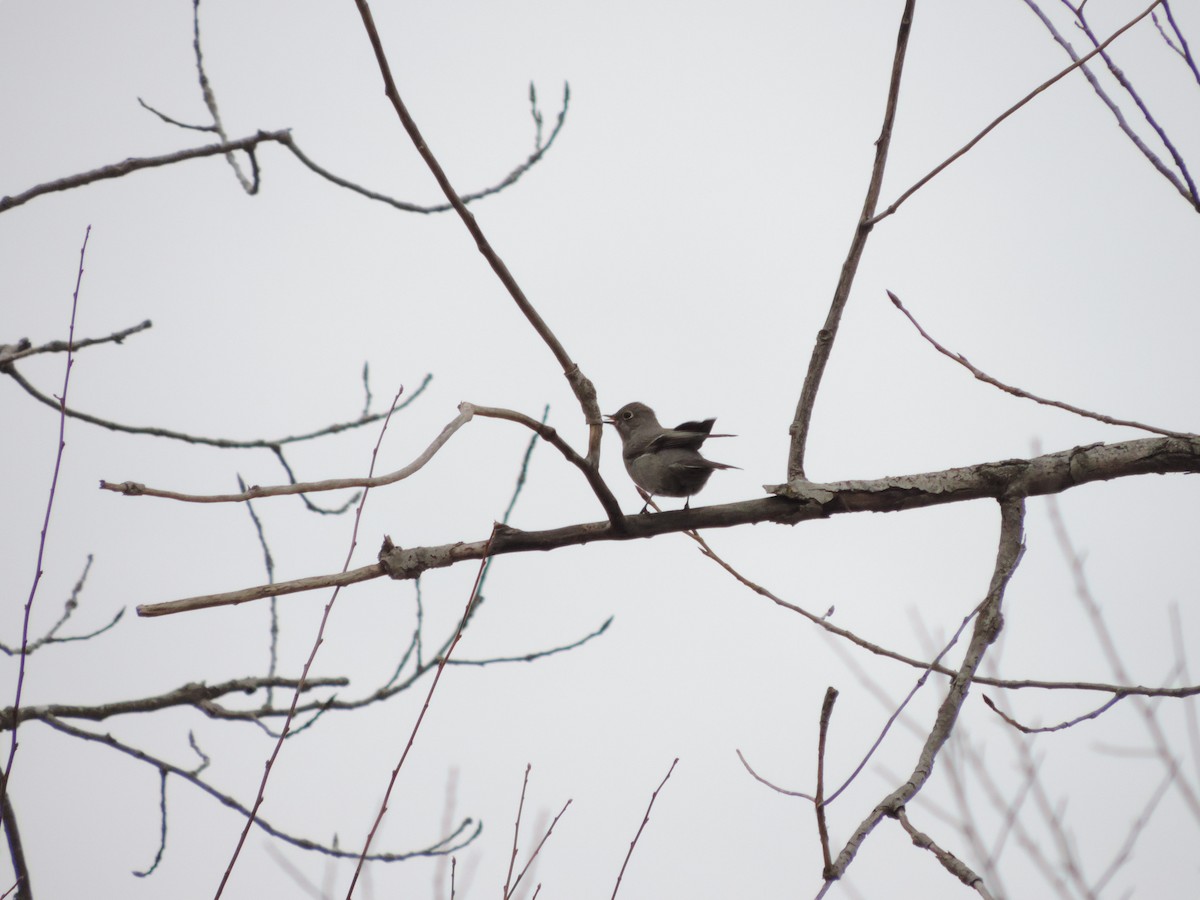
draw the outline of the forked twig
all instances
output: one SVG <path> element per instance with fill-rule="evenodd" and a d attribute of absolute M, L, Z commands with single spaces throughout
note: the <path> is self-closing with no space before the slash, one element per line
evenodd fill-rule
<path fill-rule="evenodd" d="M 1002 122 L 1050 87 L 1097 55 L 1125 32 L 1152 12 L 1163 0 L 1155 0 L 1146 9 L 1118 29 L 1096 48 L 1041 84 L 994 119 L 962 147 L 936 166 L 927 174 L 898 196 L 896 200 L 883 211 L 869 221 L 873 225 L 893 214 L 909 198 L 939 174 L 967 153 Z"/>
<path fill-rule="evenodd" d="M 611 897 L 615 900 L 628 864 L 638 841 L 645 827 L 648 823 L 651 811 L 658 794 L 666 784 L 679 760 L 677 756 L 673 761 L 668 771 L 659 785 L 653 792 L 642 821 L 631 843 L 618 875 Z"/>

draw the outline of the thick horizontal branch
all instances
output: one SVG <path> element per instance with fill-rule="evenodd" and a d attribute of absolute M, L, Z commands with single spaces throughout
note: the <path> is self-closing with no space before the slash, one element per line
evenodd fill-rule
<path fill-rule="evenodd" d="M 619 528 L 610 522 L 581 523 L 533 533 L 501 526 L 491 541 L 485 540 L 403 549 L 386 540 L 377 563 L 347 572 L 301 579 L 226 593 L 138 606 L 139 616 L 156 616 L 365 581 L 385 575 L 397 579 L 416 578 L 427 570 L 509 553 L 545 551 L 597 541 L 630 540 L 690 530 L 769 522 L 792 525 L 841 513 L 860 512 L 893 512 L 985 498 L 1024 497 L 1058 493 L 1078 485 L 1136 475 L 1200 472 L 1200 439 L 1151 438 L 1111 444 L 1094 444 L 1029 459 L 1013 459 L 914 475 L 821 484 L 800 480 L 766 488 L 776 496 L 693 509 L 624 517 Z"/>

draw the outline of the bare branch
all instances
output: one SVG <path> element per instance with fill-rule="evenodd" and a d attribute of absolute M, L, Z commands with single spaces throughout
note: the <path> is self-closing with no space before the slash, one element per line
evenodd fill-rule
<path fill-rule="evenodd" d="M 801 798 L 815 803 L 816 799 L 813 795 L 798 791 L 790 790 L 782 787 L 772 782 L 761 775 L 753 768 L 739 749 L 734 750 L 739 759 L 750 775 L 756 780 L 781 795 Z"/>
<path fill-rule="evenodd" d="M 625 517 L 621 531 L 608 522 L 593 522 L 540 531 L 500 530 L 493 539 L 405 549 L 386 539 L 378 563 L 348 572 L 289 581 L 231 592 L 138 606 L 138 615 L 152 616 L 244 602 L 253 599 L 363 581 L 384 575 L 398 579 L 413 579 L 428 570 L 507 553 L 550 550 L 596 541 L 643 539 L 663 534 L 766 522 L 792 525 L 837 514 L 868 511 L 892 512 L 1005 495 L 1026 497 L 1058 493 L 1083 484 L 1142 474 L 1200 471 L 1200 439 L 1150 438 L 1111 444 L 1098 443 L 1029 459 L 1013 459 L 910 476 L 822 484 L 804 481 L 770 487 L 778 496 L 691 509 Z"/>
<path fill-rule="evenodd" d="M 1024 552 L 1023 526 L 1024 520 L 1024 497 L 1004 497 L 999 502 L 1001 513 L 1000 537 L 995 567 L 987 595 L 975 621 L 975 628 L 961 666 L 953 677 L 916 765 L 906 782 L 882 800 L 861 823 L 846 844 L 826 878 L 827 883 L 844 875 L 864 841 L 884 816 L 894 815 L 920 791 L 931 775 L 937 754 L 950 736 L 971 683 L 989 645 L 995 641 L 1003 625 L 1001 606 L 1005 590 Z"/>
<path fill-rule="evenodd" d="M 449 645 L 439 660 L 423 705 L 413 725 L 408 740 L 390 777 L 376 817 L 367 835 L 347 892 L 348 900 L 352 895 L 366 859 L 370 846 L 388 808 L 388 804 L 401 770 L 413 746 L 447 663 L 463 634 L 478 602 L 478 590 L 484 574 L 489 553 L 486 548 L 458 627 Z M 499 527 L 494 525 L 492 537 L 486 542 L 490 545 Z"/>
<path fill-rule="evenodd" d="M 379 413 L 348 422 L 333 424 L 308 433 L 272 439 L 234 440 L 193 435 L 162 428 L 125 425 L 73 410 L 68 407 L 65 412 L 67 416 L 117 432 L 166 438 L 194 444 L 217 447 L 223 449 L 251 449 L 262 448 L 274 450 L 282 445 L 310 440 L 359 428 L 383 420 L 389 413 Z M 55 409 L 59 408 L 57 401 L 41 393 L 16 370 L 15 366 L 10 365 L 0 369 L 15 381 L 28 393 L 40 402 Z M 410 392 L 406 400 L 398 406 L 397 410 L 403 409 L 416 400 L 432 380 L 432 376 L 427 374 L 416 390 Z"/>
<path fill-rule="evenodd" d="M 264 487 L 254 486 L 235 494 L 198 495 L 153 488 L 134 482 L 115 483 L 102 480 L 99 488 L 128 496 L 148 496 L 200 503 L 242 502 L 265 497 L 290 495 L 356 488 L 368 489 L 387 485 L 403 480 L 423 468 L 458 429 L 472 418 L 474 409 L 460 407 L 460 413 L 446 425 L 437 437 L 413 462 L 389 474 L 378 476 L 331 479 L 315 482 L 302 482 Z"/>
<path fill-rule="evenodd" d="M 480 416 L 509 420 L 521 424 L 534 431 L 545 440 L 553 445 L 571 464 L 576 466 L 587 480 L 608 516 L 611 524 L 616 528 L 621 528 L 624 517 L 619 504 L 601 476 L 597 467 L 588 460 L 581 457 L 559 436 L 554 428 L 521 413 L 505 409 L 463 404 L 460 408 L 467 407 Z"/>
<path fill-rule="evenodd" d="M 1164 40 L 1173 51 L 1182 58 L 1193 75 L 1196 82 L 1200 85 L 1200 69 L 1192 55 L 1187 40 L 1175 20 L 1168 0 L 1163 0 L 1162 7 L 1177 41 L 1177 44 L 1167 35 L 1158 20 L 1156 15 L 1152 14 L 1155 24 Z"/>
<path fill-rule="evenodd" d="M 30 346 L 27 340 L 15 345 L 0 345 L 0 370 L 6 370 L 8 364 L 28 356 L 44 353 L 66 352 L 70 350 L 77 351 L 86 347 L 106 343 L 122 343 L 125 338 L 152 327 L 151 320 L 146 320 L 141 323 L 100 338 L 86 338 L 73 342 L 51 341 L 36 347 Z"/>
<path fill-rule="evenodd" d="M 266 787 L 274 766 L 291 729 L 301 693 L 299 685 L 293 692 L 289 710 L 274 746 L 264 765 L 263 773 L 252 808 L 214 896 L 214 900 L 218 900 L 227 884 L 259 810 L 264 800 Z M 301 672 L 301 686 L 308 677 L 324 638 L 324 633 L 340 591 L 337 586 L 326 604 L 311 649 Z M 356 510 L 348 548 L 343 565 L 343 573 L 347 570 L 357 544 L 359 529 L 369 490 L 364 490 Z M 373 475 L 379 452 L 392 415 L 396 408 L 403 390 L 401 386 L 391 403 L 372 452 L 367 476 Z"/>
<path fill-rule="evenodd" d="M 871 220 L 869 224 L 873 225 L 893 214 L 910 197 L 935 177 L 968 152 L 1002 122 L 1050 87 L 1097 55 L 1126 31 L 1149 14 L 1163 0 L 1155 0 L 1145 10 L 1117 30 L 1095 49 L 1041 84 L 998 116 L 961 148 L 946 159 L 899 196 L 893 203 Z"/>
<path fill-rule="evenodd" d="M 251 817 L 251 810 L 232 797 L 217 790 L 193 773 L 133 746 L 123 743 L 110 734 L 99 734 L 72 726 L 56 718 L 50 717 L 41 721 L 63 734 L 103 745 L 123 753 L 138 761 L 181 778 L 241 815 Z M 417 857 L 438 856 L 455 852 L 473 841 L 483 829 L 479 825 L 464 841 L 451 845 L 473 822 L 467 818 L 453 834 L 442 838 L 428 848 L 401 853 L 376 853 L 369 858 L 373 861 L 386 862 L 398 862 Z M 260 816 L 254 816 L 253 823 L 268 834 L 293 846 L 340 859 L 354 859 L 358 853 L 343 850 L 289 834 L 272 825 Z"/>
<path fill-rule="evenodd" d="M 988 890 L 981 877 L 955 856 L 937 845 L 929 836 L 912 826 L 903 807 L 895 811 L 895 816 L 917 847 L 930 850 L 944 868 L 986 900 L 993 900 L 993 896 Z"/>
<path fill-rule="evenodd" d="M 368 198 L 386 204 L 403 211 L 421 214 L 435 214 L 453 210 L 454 206 L 450 203 L 423 205 L 397 199 L 354 183 L 322 167 L 303 152 L 293 139 L 284 143 L 300 162 L 316 174 L 332 183 Z M 463 195 L 461 199 L 464 205 L 497 193 L 512 185 L 541 160 L 554 143 L 564 123 L 569 103 L 569 86 L 564 85 L 563 105 L 558 115 L 557 122 L 545 144 L 540 141 L 540 129 L 534 152 L 503 179 L 494 185 Z"/>
<path fill-rule="evenodd" d="M 514 831 L 512 850 L 508 872 L 502 895 L 505 900 L 510 900 L 514 895 L 520 883 L 537 858 L 542 848 L 552 833 L 553 829 L 572 803 L 571 799 L 567 800 L 565 804 L 552 821 L 514 881 L 512 877 L 512 872 L 518 852 L 517 844 L 519 832 L 521 813 L 524 803 L 526 791 L 531 765 L 527 764 Z"/>
<path fill-rule="evenodd" d="M 1157 171 L 1173 185 L 1190 205 L 1200 211 L 1200 198 L 1185 162 L 1164 130 L 1155 119 L 1141 97 L 1109 54 L 1101 49 L 1097 38 L 1087 22 L 1081 5 L 1077 8 L 1067 5 L 1076 16 L 1078 26 L 1097 50 L 1112 75 L 1133 101 L 1170 155 L 1180 175 L 1175 174 L 1145 143 L 1129 124 L 1118 106 L 1108 95 L 1093 72 L 1085 64 L 1079 67 L 1095 93 L 1114 117 L 1120 129 Z M 1024 1 L 1073 61 L 1079 62 L 1078 55 L 1073 47 L 1058 31 L 1050 19 L 1033 0 Z"/>
<path fill-rule="evenodd" d="M 76 283 L 73 294 L 69 321 L 67 358 L 64 370 L 62 393 L 58 399 L 59 409 L 58 439 L 52 476 L 47 495 L 46 506 L 39 538 L 34 575 L 23 611 L 20 649 L 14 701 L 10 748 L 3 771 L 0 775 L 0 797 L 7 798 L 15 757 L 18 747 L 18 717 L 26 673 L 31 615 L 38 588 L 43 574 L 48 534 L 65 447 L 66 407 L 71 372 L 74 363 L 73 346 L 77 307 L 84 269 L 86 250 L 91 228 L 88 224 L 80 251 Z M 27 879 L 22 890 L 29 891 Z"/>
<path fill-rule="evenodd" d="M 145 169 L 171 165 L 182 161 L 242 151 L 246 152 L 254 159 L 258 144 L 266 142 L 286 143 L 288 131 L 259 132 L 254 135 L 239 139 L 188 149 L 153 157 L 131 158 L 124 161 L 38 185 L 17 195 L 0 197 L 0 213 L 21 205 L 37 197 L 54 192 L 72 189 L 103 180 L 117 178 Z"/>
<path fill-rule="evenodd" d="M 249 694 L 271 688 L 286 688 L 294 690 L 309 691 L 319 688 L 348 686 L 349 680 L 343 677 L 299 679 L 271 676 L 238 678 L 210 685 L 202 682 L 186 684 L 166 693 L 96 705 L 50 704 L 20 708 L 17 713 L 17 721 L 44 721 L 50 718 L 103 721 L 116 716 L 157 712 L 162 710 L 190 706 L 210 715 L 212 700 L 232 694 Z M 0 710 L 0 731 L 13 729 L 14 710 L 11 706 Z M 278 710 L 261 708 L 244 714 L 247 717 L 259 717 L 279 712 Z"/>
<path fill-rule="evenodd" d="M 610 616 L 602 625 L 583 637 L 568 644 L 544 650 L 530 652 L 520 656 L 506 657 L 496 657 L 479 660 L 448 660 L 447 664 L 453 666 L 481 667 L 495 664 L 519 662 L 532 662 L 543 658 L 572 650 L 577 648 L 604 634 L 614 619 Z"/>
<path fill-rule="evenodd" d="M 477 247 L 526 318 L 554 355 L 581 406 L 585 421 L 590 427 L 588 462 L 598 466 L 602 422 L 594 386 L 573 360 L 525 295 L 514 277 L 489 242 L 475 218 L 451 184 L 447 176 L 426 142 L 400 96 L 368 4 L 365 0 L 355 0 L 374 52 L 385 87 L 385 92 L 415 147 L 476 243 Z"/>
<path fill-rule="evenodd" d="M 615 900 L 624 875 L 637 843 L 645 827 L 648 823 L 651 811 L 657 796 L 671 776 L 679 760 L 675 758 L 663 779 L 652 794 L 643 819 L 632 841 L 617 878 L 611 897 Z"/>
<path fill-rule="evenodd" d="M 1023 725 L 999 709 L 995 703 L 986 695 L 981 696 L 984 704 L 1008 724 L 1025 734 L 1048 733 L 1067 729 L 1084 721 L 1096 719 L 1129 695 L 1119 692 L 1101 706 L 1087 713 L 1052 726 L 1036 727 L 1031 727 Z"/>
<path fill-rule="evenodd" d="M 788 480 L 804 477 L 804 459 L 811 418 L 822 378 L 867 240 L 874 223 L 873 217 L 878 201 L 897 111 L 901 78 L 915 7 L 915 0 L 906 0 L 899 27 L 886 105 L 880 134 L 875 143 L 876 152 L 863 208 L 844 262 L 825 323 L 817 335 L 793 421 L 789 429 L 791 436 L 787 465 Z"/>
<path fill-rule="evenodd" d="M 889 290 L 885 292 L 893 303 L 911 322 L 923 338 L 942 354 L 963 366 L 977 379 L 1019 398 L 1028 399 L 1040 404 L 1057 408 L 1088 418 L 1112 425 L 1135 428 L 1157 434 L 1188 439 L 1195 435 L 1169 430 L 1131 420 L 1120 419 L 1094 412 L 1059 401 L 1047 399 L 999 381 L 976 367 L 964 356 L 949 350 L 928 334 L 911 313 L 894 293 Z"/>

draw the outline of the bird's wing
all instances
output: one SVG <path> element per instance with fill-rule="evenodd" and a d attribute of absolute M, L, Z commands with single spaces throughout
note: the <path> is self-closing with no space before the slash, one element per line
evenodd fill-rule
<path fill-rule="evenodd" d="M 666 429 L 650 441 L 645 450 L 651 452 L 672 448 L 678 448 L 698 450 L 706 439 L 713 437 L 732 437 L 733 435 L 711 434 L 711 429 L 715 422 L 715 418 L 701 421 L 691 421 L 683 423 L 673 429 Z"/>

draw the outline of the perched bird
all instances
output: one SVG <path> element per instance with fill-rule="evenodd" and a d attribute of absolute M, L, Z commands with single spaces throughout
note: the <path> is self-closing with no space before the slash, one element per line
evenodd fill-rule
<path fill-rule="evenodd" d="M 623 457 L 626 469 L 635 484 L 652 496 L 686 497 L 684 509 L 689 509 L 690 497 L 703 488 L 714 470 L 738 467 L 708 460 L 700 454 L 699 448 L 709 437 L 729 437 L 733 435 L 714 435 L 710 433 L 716 419 L 685 422 L 673 429 L 664 429 L 652 409 L 639 401 L 626 405 L 613 415 L 606 417 L 606 423 L 614 425 L 623 443 Z M 648 501 L 642 512 L 650 506 Z"/>

